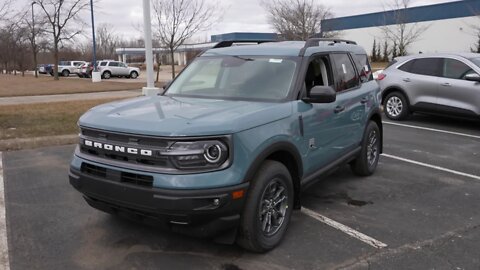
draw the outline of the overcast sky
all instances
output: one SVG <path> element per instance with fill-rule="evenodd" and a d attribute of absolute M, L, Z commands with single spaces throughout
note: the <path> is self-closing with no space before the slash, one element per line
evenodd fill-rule
<path fill-rule="evenodd" d="M 260 0 L 217 0 L 224 11 L 223 20 L 206 33 L 202 33 L 197 36 L 197 39 L 207 39 L 212 34 L 218 34 L 232 32 L 269 32 L 273 31 L 268 23 L 266 12 L 260 4 Z M 107 23 L 114 25 L 115 32 L 127 38 L 142 36 L 136 29 L 142 22 L 142 0 L 101 0 L 95 13 L 96 24 Z M 382 11 L 387 0 L 315 0 L 329 7 L 336 17 L 340 17 L 359 14 Z M 452 0 L 412 0 L 412 6 L 426 5 L 447 2 L 452 2 Z M 31 0 L 17 0 L 15 5 L 27 5 Z"/>

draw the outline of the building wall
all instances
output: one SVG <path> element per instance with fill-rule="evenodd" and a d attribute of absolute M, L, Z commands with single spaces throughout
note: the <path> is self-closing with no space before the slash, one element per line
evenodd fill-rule
<path fill-rule="evenodd" d="M 443 52 L 470 52 L 470 50 L 478 40 L 470 25 L 480 25 L 480 17 L 465 17 L 463 18 L 448 19 L 417 23 L 418 26 L 428 26 L 428 28 L 417 41 L 408 48 L 408 53 L 412 54 L 420 52 L 426 53 Z M 370 55 L 374 39 L 383 47 L 385 39 L 382 30 L 378 27 L 368 27 L 341 31 L 341 37 L 345 39 L 353 40 L 366 49 Z M 412 24 L 408 24 L 410 28 Z M 391 49 L 392 44 L 389 44 Z"/>

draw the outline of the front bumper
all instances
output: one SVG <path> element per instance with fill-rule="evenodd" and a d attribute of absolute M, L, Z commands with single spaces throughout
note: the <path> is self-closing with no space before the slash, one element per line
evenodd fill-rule
<path fill-rule="evenodd" d="M 71 166 L 69 176 L 71 185 L 83 194 L 87 203 L 93 207 L 106 212 L 119 215 L 164 227 L 180 233 L 202 237 L 212 237 L 236 227 L 240 220 L 240 213 L 242 212 L 246 193 L 248 189 L 248 183 L 228 187 L 211 189 L 185 190 L 159 189 L 161 188 L 139 186 L 131 183 L 123 183 L 115 177 L 115 172 L 109 173 L 107 177 L 100 177 L 83 172 Z M 234 199 L 232 194 L 236 191 L 241 191 L 241 198 Z"/>

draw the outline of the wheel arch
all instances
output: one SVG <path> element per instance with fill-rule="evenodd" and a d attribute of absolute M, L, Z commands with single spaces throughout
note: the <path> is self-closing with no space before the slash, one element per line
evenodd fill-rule
<path fill-rule="evenodd" d="M 299 209 L 301 205 L 300 204 L 301 180 L 303 176 L 303 165 L 301 155 L 293 144 L 288 142 L 278 142 L 271 145 L 262 151 L 255 159 L 250 166 L 245 176 L 245 181 L 251 181 L 262 164 L 266 160 L 273 160 L 282 163 L 289 171 L 291 175 L 293 183 L 294 189 L 294 208 Z"/>
<path fill-rule="evenodd" d="M 372 121 L 376 123 L 379 128 L 380 134 L 380 153 L 383 153 L 383 130 L 383 125 L 382 120 L 381 113 L 380 109 L 376 109 L 371 112 L 368 118 L 368 121 Z"/>
<path fill-rule="evenodd" d="M 403 94 L 406 99 L 406 100 L 408 103 L 408 105 L 411 105 L 411 103 L 410 99 L 405 90 L 401 87 L 394 85 L 396 86 L 391 86 L 386 88 L 382 93 L 381 100 L 382 104 L 383 104 L 386 97 L 391 93 L 395 92 L 399 92 Z"/>

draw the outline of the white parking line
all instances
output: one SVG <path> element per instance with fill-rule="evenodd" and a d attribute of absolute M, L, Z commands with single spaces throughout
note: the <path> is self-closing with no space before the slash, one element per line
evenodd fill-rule
<path fill-rule="evenodd" d="M 4 188 L 3 169 L 2 156 L 2 152 L 0 152 L 0 269 L 10 270 L 8 251 L 7 233 L 6 224 L 6 204 L 4 194 Z"/>
<path fill-rule="evenodd" d="M 448 134 L 455 135 L 472 138 L 479 139 L 480 139 L 480 136 L 463 133 L 455 132 L 453 132 L 445 130 L 430 128 L 418 126 L 403 124 L 393 122 L 383 121 L 383 124 L 385 124 L 397 126 L 412 128 L 422 130 L 430 131 Z"/>
<path fill-rule="evenodd" d="M 384 243 L 366 235 L 351 228 L 347 226 L 337 222 L 314 211 L 304 207 L 302 207 L 301 212 L 327 225 L 343 232 L 367 244 L 371 246 L 379 249 L 387 247 L 387 244 Z"/>
<path fill-rule="evenodd" d="M 382 156 L 393 159 L 413 164 L 430 168 L 453 174 L 470 178 L 477 180 L 480 180 L 480 176 L 474 175 L 453 170 L 438 166 L 425 163 L 400 157 L 383 153 Z"/>

